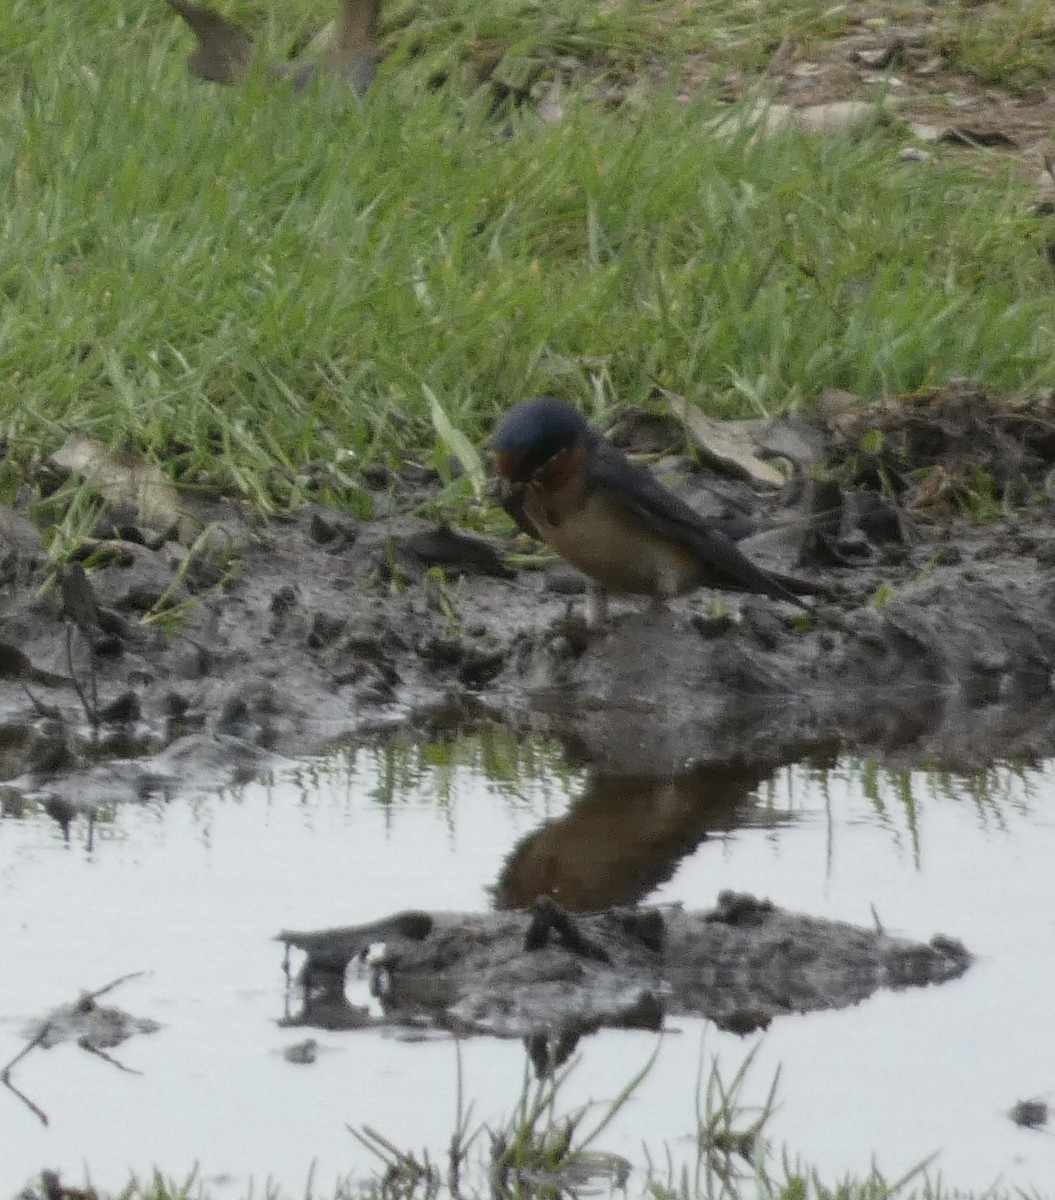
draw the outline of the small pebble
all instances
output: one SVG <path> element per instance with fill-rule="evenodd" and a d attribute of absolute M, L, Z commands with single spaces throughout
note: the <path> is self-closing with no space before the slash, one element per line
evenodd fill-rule
<path fill-rule="evenodd" d="M 1049 1106 L 1043 1101 L 1036 1099 L 1020 1101 L 1013 1106 L 1008 1115 L 1013 1122 L 1021 1127 L 1032 1129 L 1039 1129 L 1047 1123 L 1049 1118 Z"/>
<path fill-rule="evenodd" d="M 289 1062 L 299 1065 L 310 1065 L 316 1061 L 318 1049 L 318 1044 L 315 1039 L 309 1038 L 302 1042 L 286 1047 L 283 1051 L 283 1057 Z"/>

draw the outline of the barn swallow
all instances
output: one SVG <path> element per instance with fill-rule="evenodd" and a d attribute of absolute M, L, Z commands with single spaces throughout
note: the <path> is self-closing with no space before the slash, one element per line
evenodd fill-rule
<path fill-rule="evenodd" d="M 490 442 L 495 470 L 506 484 L 505 506 L 521 528 L 547 544 L 607 592 L 648 595 L 660 603 L 703 586 L 766 595 L 807 609 L 798 595 L 818 592 L 817 585 L 767 571 L 745 557 L 734 542 L 607 441 L 572 406 L 549 396 L 514 405 L 498 425 Z"/>

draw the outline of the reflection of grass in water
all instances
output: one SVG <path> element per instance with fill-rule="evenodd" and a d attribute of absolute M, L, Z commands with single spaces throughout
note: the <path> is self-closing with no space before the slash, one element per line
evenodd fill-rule
<path fill-rule="evenodd" d="M 563 751 L 554 743 L 532 738 L 522 739 L 505 727 L 496 725 L 449 740 L 423 743 L 393 742 L 380 749 L 377 760 L 382 775 L 373 797 L 380 802 L 389 804 L 430 793 L 440 804 L 449 805 L 467 771 L 482 776 L 502 795 L 524 802 L 528 801 L 528 785 L 548 786 L 555 782 L 564 795 L 576 774 L 565 766 Z"/>
<path fill-rule="evenodd" d="M 371 800 L 384 807 L 429 801 L 448 809 L 456 800 L 459 788 L 465 788 L 474 779 L 484 779 L 493 791 L 517 804 L 536 806 L 540 800 L 564 799 L 574 786 L 579 773 L 566 764 L 563 750 L 554 742 L 532 737 L 523 738 L 501 725 L 486 725 L 475 731 L 443 740 L 423 741 L 400 737 L 376 746 L 343 748 L 332 755 L 298 767 L 286 777 L 307 794 L 336 779 L 360 780 L 368 773 L 377 775 L 368 792 Z"/>
<path fill-rule="evenodd" d="M 77 843 L 90 852 L 98 841 L 111 841 L 123 836 L 117 820 L 118 803 L 114 800 L 92 806 L 81 807 L 60 797 L 38 799 L 28 798 L 16 789 L 0 786 L 0 821 L 31 821 L 42 824 L 45 817 L 54 822 L 66 844 Z"/>
<path fill-rule="evenodd" d="M 975 770 L 957 769 L 935 762 L 901 768 L 887 767 L 872 759 L 833 758 L 829 761 L 803 761 L 783 771 L 757 790 L 758 804 L 752 812 L 751 825 L 778 828 L 796 820 L 802 812 L 813 813 L 820 807 L 825 814 L 829 831 L 829 855 L 834 853 L 834 831 L 841 821 L 834 783 L 864 797 L 880 825 L 900 841 L 907 841 L 916 866 L 921 865 L 921 812 L 926 804 L 940 803 L 971 804 L 982 826 L 1007 832 L 1010 814 L 1029 815 L 1032 801 L 1042 777 L 1037 767 L 1027 763 L 1003 762 Z"/>
<path fill-rule="evenodd" d="M 1024 764 L 999 763 L 974 771 L 957 770 L 935 765 L 912 768 L 885 768 L 871 760 L 848 764 L 847 778 L 858 785 L 879 816 L 886 819 L 892 815 L 888 799 L 893 799 L 904 813 L 909 829 L 916 829 L 918 821 L 918 806 L 921 800 L 938 801 L 971 802 L 982 821 L 1006 829 L 1008 812 L 1027 814 L 1037 780 L 1037 769 Z"/>
<path fill-rule="evenodd" d="M 765 1134 L 776 1096 L 776 1077 L 761 1107 L 746 1104 L 743 1093 L 753 1051 L 730 1080 L 723 1079 L 715 1063 L 698 1085 L 694 1161 L 679 1170 L 669 1164 L 663 1173 L 651 1163 L 646 1171 L 635 1171 L 624 1157 L 596 1146 L 610 1123 L 622 1111 L 655 1062 L 655 1055 L 612 1101 L 561 1111 L 560 1090 L 572 1067 L 536 1082 L 526 1077 L 513 1113 L 495 1126 L 472 1126 L 472 1106 L 464 1107 L 460 1079 L 452 1134 L 445 1153 L 433 1156 L 426 1150 L 405 1149 L 371 1127 L 348 1130 L 380 1163 L 374 1176 L 363 1181 L 350 1176 L 335 1187 L 331 1200 L 557 1200 L 562 1197 L 632 1195 L 657 1200 L 894 1200 L 1010 1200 L 1011 1195 L 1028 1199 L 1039 1194 L 989 1188 L 982 1193 L 952 1192 L 926 1173 L 927 1163 L 919 1164 L 900 1178 L 887 1180 L 874 1165 L 867 1176 L 827 1183 L 816 1170 L 793 1160 L 786 1150 L 777 1154 Z M 209 1193 L 194 1176 L 175 1184 L 157 1173 L 147 1182 L 132 1181 L 120 1194 L 120 1200 L 210 1200 Z M 22 1193 L 29 1200 L 78 1200 L 86 1194 L 98 1200 L 110 1198 L 60 1188 L 56 1176 L 50 1189 L 43 1174 L 40 1186 Z M 283 1192 L 269 1183 L 264 1192 L 265 1200 L 285 1200 Z M 305 1195 L 316 1196 L 310 1180 Z"/>
<path fill-rule="evenodd" d="M 896 833 L 901 823 L 908 836 L 915 863 L 919 865 L 921 849 L 919 820 L 921 802 L 951 801 L 956 803 L 971 802 L 983 825 L 1006 831 L 1008 812 L 1027 814 L 1030 810 L 1030 801 L 1037 782 L 1037 770 L 1024 764 L 1002 763 L 972 771 L 956 770 L 935 765 L 913 768 L 886 768 L 871 760 L 845 763 L 847 782 L 858 787 L 883 825 Z"/>
<path fill-rule="evenodd" d="M 304 790 L 305 797 L 337 779 L 361 785 L 369 777 L 368 798 L 386 809 L 423 801 L 451 811 L 460 792 L 481 779 L 514 807 L 530 807 L 546 816 L 551 802 L 563 803 L 577 788 L 580 772 L 568 766 L 559 744 L 536 737 L 521 737 L 497 723 L 443 740 L 423 741 L 400 737 L 375 747 L 352 746 L 300 767 L 285 777 Z M 839 822 L 835 783 L 859 794 L 869 803 L 878 824 L 909 846 L 917 867 L 921 857 L 921 810 L 927 803 L 970 803 L 984 826 L 1006 831 L 1010 814 L 1029 814 L 1038 778 L 1037 769 L 1025 764 L 1004 762 L 971 772 L 937 764 L 912 768 L 884 767 L 875 760 L 826 757 L 796 764 L 759 786 L 749 820 L 752 826 L 780 828 L 821 807 L 826 814 L 832 840 Z"/>

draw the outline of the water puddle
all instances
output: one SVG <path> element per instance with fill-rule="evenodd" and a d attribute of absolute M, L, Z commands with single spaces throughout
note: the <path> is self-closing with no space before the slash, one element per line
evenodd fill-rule
<path fill-rule="evenodd" d="M 12 1080 L 48 1118 L 47 1127 L 13 1094 L 0 1088 L 0 1194 L 13 1194 L 44 1166 L 112 1189 L 156 1169 L 177 1179 L 192 1171 L 232 1195 L 269 1179 L 290 1194 L 325 1191 L 339 1176 L 369 1174 L 375 1164 L 346 1128 L 369 1125 L 401 1146 L 444 1152 L 454 1126 L 459 1073 L 476 1122 L 499 1122 L 515 1108 L 528 1064 L 521 1041 L 282 1027 L 296 1012 L 284 979 L 278 930 L 365 923 L 407 908 L 476 910 L 530 901 L 549 879 L 569 908 L 651 899 L 707 909 L 723 888 L 754 892 L 785 907 L 925 939 L 938 931 L 962 939 L 978 959 L 962 979 L 938 987 L 880 992 L 856 1008 L 777 1018 L 767 1030 L 739 1037 L 697 1020 L 668 1021 L 652 1070 L 600 1140 L 638 1165 L 691 1155 L 699 1068 L 715 1057 L 730 1076 L 754 1047 L 746 1098 L 762 1101 L 779 1066 L 781 1099 L 768 1133 L 828 1179 L 867 1172 L 874 1158 L 891 1179 L 933 1153 L 944 1183 L 981 1190 L 996 1181 L 1039 1189 L 1055 1176 L 1055 1137 L 1015 1126 L 1006 1113 L 1018 1100 L 1055 1097 L 1055 1046 L 1049 1032 L 1055 921 L 1049 877 L 1055 854 L 1055 766 L 996 766 L 979 775 L 888 771 L 854 760 L 807 761 L 773 771 L 726 763 L 663 781 L 607 775 L 570 765 L 558 747 L 490 730 L 448 744 L 349 749 L 216 795 L 115 805 L 93 820 L 7 795 L 0 827 L 0 1065 L 17 1055 L 35 1019 L 129 972 L 145 971 L 101 998 L 162 1026 L 109 1049 L 110 1062 L 69 1042 L 35 1050 L 16 1065 Z M 647 1031 L 611 1031 L 584 1038 L 561 1096 L 565 1106 L 611 1101 L 658 1048 Z M 310 1034 L 319 1045 L 313 1064 L 291 1064 L 281 1052 Z"/>

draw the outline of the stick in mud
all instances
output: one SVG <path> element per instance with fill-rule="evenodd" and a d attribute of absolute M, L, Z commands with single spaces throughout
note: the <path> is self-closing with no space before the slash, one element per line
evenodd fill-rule
<path fill-rule="evenodd" d="M 142 1075 L 141 1071 L 127 1066 L 90 1042 L 88 1038 L 80 1038 L 77 1043 L 80 1048 L 102 1059 L 123 1072 L 136 1075 Z"/>
<path fill-rule="evenodd" d="M 74 625 L 68 624 L 66 628 L 66 657 L 71 682 L 93 731 L 97 731 L 99 724 L 95 663 L 95 653 L 90 640 L 87 639 L 89 647 L 90 677 L 92 696 L 91 703 L 87 698 L 75 671 L 72 652 L 72 642 Z"/>
<path fill-rule="evenodd" d="M 15 1086 L 11 1079 L 11 1070 L 35 1049 L 46 1043 L 50 1035 L 57 1027 L 55 1021 L 49 1018 L 42 1023 L 23 1047 L 0 1070 L 0 1083 L 10 1091 L 46 1126 L 50 1123 L 46 1113 Z M 144 975 L 144 970 L 126 974 L 117 978 L 95 991 L 82 993 L 75 1006 L 80 1011 L 90 1011 L 99 997 L 128 981 Z M 125 1066 L 97 1046 L 93 1045 L 87 1037 L 81 1037 L 77 1043 L 79 1047 L 96 1055 L 125 1072 L 136 1074 L 141 1073 Z"/>
<path fill-rule="evenodd" d="M 0 1071 L 0 1082 L 14 1094 L 40 1120 L 43 1125 L 48 1126 L 49 1121 L 45 1112 L 17 1088 L 11 1080 L 10 1075 L 12 1068 L 45 1040 L 51 1029 L 51 1022 L 45 1022 L 23 1048 Z"/>

